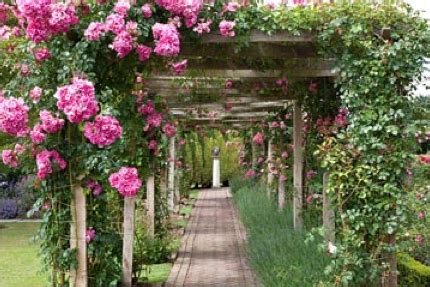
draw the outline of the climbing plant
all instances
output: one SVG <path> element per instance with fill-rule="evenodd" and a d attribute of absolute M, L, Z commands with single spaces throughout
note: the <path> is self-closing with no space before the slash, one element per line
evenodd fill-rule
<path fill-rule="evenodd" d="M 46 210 L 41 235 L 47 264 L 60 272 L 54 276 L 61 282 L 73 261 L 75 251 L 68 247 L 67 241 L 70 231 L 61 224 L 70 220 L 70 188 L 76 184 L 87 187 L 87 193 L 106 193 L 102 198 L 111 208 L 106 216 L 100 216 L 106 205 L 89 201 L 91 221 L 99 219 L 86 234 L 91 255 L 98 259 L 90 264 L 90 275 L 111 262 L 120 262 L 119 248 L 104 249 L 110 240 L 120 243 L 120 238 L 108 235 L 118 227 L 110 219 L 118 221 L 119 204 L 124 196 L 135 195 L 140 189 L 141 181 L 164 156 L 161 138 L 174 136 L 176 127 L 169 117 L 162 101 L 147 94 L 144 78 L 152 71 L 168 68 L 176 75 L 183 74 L 187 66 L 187 59 L 180 59 L 181 41 L 198 42 L 200 35 L 217 29 L 223 37 L 238 37 L 237 51 L 246 46 L 250 31 L 256 29 L 269 34 L 282 30 L 297 36 L 304 32 L 313 32 L 320 56 L 334 59 L 339 73 L 335 83 L 337 94 L 335 109 L 342 108 L 345 124 L 341 131 L 327 134 L 319 152 L 330 175 L 330 195 L 336 205 L 338 217 L 336 251 L 327 270 L 335 284 L 361 283 L 375 279 L 388 266 L 385 254 L 394 252 L 389 243 L 393 235 L 400 234 L 405 224 L 405 173 L 411 162 L 412 140 L 410 96 L 414 89 L 414 80 L 420 76 L 430 37 L 427 23 L 407 6 L 397 7 L 386 5 L 323 5 L 318 7 L 298 6 L 291 8 L 285 6 L 227 3 L 217 1 L 212 5 L 203 5 L 201 1 L 135 1 L 136 3 L 109 1 L 93 1 L 75 6 L 51 0 L 21 0 L 14 4 L 0 4 L 1 70 L 0 131 L 16 139 L 17 145 L 11 145 L 1 154 L 4 164 L 39 176 L 34 186 L 40 196 L 38 205 Z M 113 267 L 112 273 L 106 271 L 94 284 L 110 284 L 119 278 Z M 270 61 L 255 62 L 256 70 L 271 67 Z M 316 101 L 300 100 L 311 111 Z M 280 88 L 285 89 L 285 80 Z"/>

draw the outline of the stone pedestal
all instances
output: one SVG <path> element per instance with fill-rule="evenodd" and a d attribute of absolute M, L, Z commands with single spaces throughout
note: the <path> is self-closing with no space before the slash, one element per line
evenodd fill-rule
<path fill-rule="evenodd" d="M 213 175 L 212 186 L 213 188 L 217 188 L 221 187 L 220 166 L 220 159 L 219 152 L 220 154 L 220 149 L 216 147 L 217 148 L 214 148 L 212 152 L 213 158 Z"/>

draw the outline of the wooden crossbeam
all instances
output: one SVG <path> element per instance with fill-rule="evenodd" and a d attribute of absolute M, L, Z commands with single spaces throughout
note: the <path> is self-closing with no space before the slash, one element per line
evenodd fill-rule
<path fill-rule="evenodd" d="M 269 35 L 266 33 L 256 30 L 252 30 L 247 38 L 247 42 L 252 43 L 287 43 L 309 43 L 314 41 L 314 35 L 309 32 L 303 32 L 299 35 L 294 35 L 287 31 L 277 31 Z M 238 39 L 235 37 L 227 37 L 221 36 L 218 31 L 207 34 L 202 35 L 201 39 L 201 43 L 237 43 Z"/>
<path fill-rule="evenodd" d="M 188 58 L 205 57 L 212 57 L 225 59 L 226 57 L 231 58 L 265 59 L 277 59 L 300 58 L 315 58 L 319 57 L 316 49 L 313 43 L 275 43 L 250 43 L 245 47 L 238 49 L 237 44 L 233 43 L 208 43 L 204 44 L 192 43 L 188 44 L 186 43 L 182 43 L 180 55 Z"/>

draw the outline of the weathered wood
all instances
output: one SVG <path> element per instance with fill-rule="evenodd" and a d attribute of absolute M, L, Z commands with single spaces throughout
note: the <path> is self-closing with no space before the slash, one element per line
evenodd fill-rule
<path fill-rule="evenodd" d="M 236 43 L 210 43 L 206 44 L 190 43 L 183 43 L 181 47 L 181 55 L 188 58 L 205 57 L 212 57 L 225 59 L 226 54 L 230 58 L 262 59 L 262 58 L 271 59 L 281 59 L 281 60 L 293 58 L 318 58 L 317 48 L 311 43 L 250 43 L 249 45 L 238 50 Z"/>
<path fill-rule="evenodd" d="M 258 156 L 258 148 L 256 144 L 251 139 L 252 151 L 252 167 L 255 168 L 257 164 Z"/>
<path fill-rule="evenodd" d="M 246 70 L 228 70 L 206 69 L 194 70 L 190 69 L 185 72 L 184 76 L 191 76 L 197 73 L 201 76 L 204 76 L 210 78 L 252 78 L 256 79 L 269 78 L 276 78 L 281 77 L 288 74 L 288 70 L 270 70 L 262 71 L 250 69 Z M 320 70 L 316 69 L 303 69 L 297 68 L 290 71 L 291 78 L 300 78 L 333 77 L 337 75 L 336 70 L 329 68 L 325 68 Z M 156 71 L 150 74 L 151 78 L 155 77 L 166 76 L 173 74 L 170 72 L 160 71 Z"/>
<path fill-rule="evenodd" d="M 302 215 L 303 199 L 303 137 L 303 118 L 300 103 L 296 101 L 294 102 L 293 131 L 294 155 L 294 187 L 293 212 L 294 216 L 293 221 L 295 229 L 299 230 L 303 228 L 303 219 Z"/>
<path fill-rule="evenodd" d="M 123 238 L 123 250 L 122 273 L 122 287 L 132 287 L 132 275 L 133 251 L 134 230 L 135 208 L 135 202 L 136 198 L 134 196 L 124 198 L 124 209 Z"/>
<path fill-rule="evenodd" d="M 206 57 L 204 58 L 192 58 L 188 59 L 188 69 L 193 70 L 248 70 L 257 69 L 264 66 L 263 62 L 258 59 L 251 61 L 239 58 L 210 58 Z M 300 71 L 311 70 L 324 71 L 333 69 L 334 65 L 333 60 L 318 58 L 300 58 L 296 59 L 288 58 L 286 59 L 274 61 L 270 63 L 270 69 L 278 70 L 282 70 L 286 72 L 300 70 Z M 290 74 L 294 77 L 294 73 L 288 73 Z"/>
<path fill-rule="evenodd" d="M 247 37 L 247 42 L 251 43 L 264 42 L 262 43 L 290 42 L 294 43 L 299 42 L 303 43 L 310 42 L 314 41 L 314 35 L 309 32 L 302 32 L 301 35 L 293 35 L 287 31 L 278 31 L 269 35 L 266 33 L 256 30 L 250 31 L 249 37 Z M 222 36 L 219 32 L 214 32 L 202 35 L 201 40 L 202 43 L 237 43 L 238 39 L 234 37 L 226 37 Z"/>
<path fill-rule="evenodd" d="M 268 145 L 268 153 L 267 157 L 268 165 L 267 184 L 267 193 L 269 197 L 270 197 L 273 192 L 274 176 L 272 172 L 273 166 L 274 168 L 273 157 L 273 147 L 272 140 L 273 139 L 269 138 Z"/>
<path fill-rule="evenodd" d="M 285 197 L 286 199 L 285 186 L 285 180 L 282 180 L 281 176 L 279 176 L 278 193 L 278 207 L 281 211 L 285 206 L 286 202 Z"/>
<path fill-rule="evenodd" d="M 174 194 L 175 182 L 175 153 L 176 155 L 175 146 L 175 137 L 171 137 L 169 140 L 169 156 L 168 161 L 169 159 L 168 180 L 168 204 L 169 210 L 174 211 L 175 211 L 175 198 Z"/>
<path fill-rule="evenodd" d="M 384 277 L 384 282 L 383 286 L 386 287 L 397 287 L 398 285 L 398 278 L 397 261 L 397 257 L 395 252 L 390 252 L 385 255 L 387 263 L 388 263 L 389 267 L 388 275 L 386 279 Z M 387 243 L 393 248 L 396 244 L 396 235 L 394 234 L 390 234 L 392 235 L 387 235 Z"/>
<path fill-rule="evenodd" d="M 155 231 L 155 185 L 154 181 L 155 181 L 153 174 L 147 178 L 146 183 L 147 200 L 146 202 L 148 226 L 148 238 L 153 239 L 154 239 Z"/>
<path fill-rule="evenodd" d="M 323 219 L 324 235 L 325 239 L 329 242 L 335 243 L 335 214 L 333 208 L 332 208 L 330 199 L 327 193 L 328 191 L 329 175 L 328 171 L 323 174 Z"/>
<path fill-rule="evenodd" d="M 79 185 L 75 184 L 72 188 L 73 192 L 73 196 L 71 206 L 72 215 L 71 236 L 71 248 L 76 248 L 77 252 L 77 262 L 78 264 L 76 269 L 71 269 L 70 275 L 71 279 L 70 282 L 71 286 L 80 287 L 86 287 L 88 283 L 87 267 L 86 240 L 86 199 L 83 188 Z"/>

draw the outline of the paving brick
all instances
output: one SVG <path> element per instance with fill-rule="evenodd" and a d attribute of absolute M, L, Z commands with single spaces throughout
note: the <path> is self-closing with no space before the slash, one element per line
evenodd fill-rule
<path fill-rule="evenodd" d="M 250 268 L 247 260 L 244 246 L 246 238 L 245 230 L 239 220 L 237 212 L 234 207 L 228 187 L 218 189 L 209 189 L 201 191 L 190 218 L 190 220 L 183 238 L 181 248 L 168 280 L 165 286 L 205 287 L 213 286 L 238 287 L 259 286 L 255 276 Z"/>

